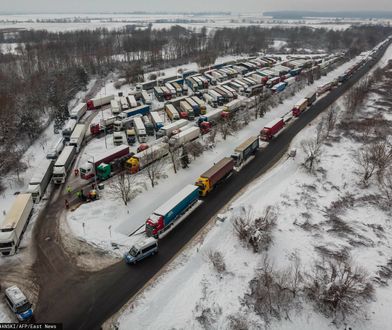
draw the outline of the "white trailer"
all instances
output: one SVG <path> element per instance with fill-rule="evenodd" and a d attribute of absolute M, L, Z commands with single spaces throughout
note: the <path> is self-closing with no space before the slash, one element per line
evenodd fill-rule
<path fill-rule="evenodd" d="M 28 194 L 19 194 L 15 199 L 3 222 L 0 227 L 0 251 L 3 256 L 11 255 L 15 254 L 22 238 L 24 232 L 28 224 L 29 219 L 33 209 L 33 200 L 31 194 L 27 193 Z"/>
<path fill-rule="evenodd" d="M 49 151 L 46 156 L 47 159 L 56 159 L 63 149 L 64 147 L 64 139 L 62 136 L 49 150 Z"/>
<path fill-rule="evenodd" d="M 86 130 L 86 125 L 84 124 L 77 124 L 70 138 L 69 146 L 75 146 L 76 150 L 76 151 L 78 154 L 82 145 Z"/>
<path fill-rule="evenodd" d="M 166 84 L 165 82 L 165 87 L 169 90 L 172 96 L 172 98 L 175 98 L 177 94 L 176 89 L 171 83 L 167 82 Z"/>
<path fill-rule="evenodd" d="M 52 181 L 56 184 L 61 184 L 65 182 L 67 175 L 67 174 L 71 167 L 75 157 L 76 153 L 76 148 L 73 146 L 66 146 L 63 150 L 56 162 L 54 166 L 53 171 Z"/>
<path fill-rule="evenodd" d="M 164 109 L 167 115 L 171 121 L 174 121 L 180 119 L 180 116 L 178 112 L 172 104 L 166 104 Z"/>
<path fill-rule="evenodd" d="M 195 116 L 193 109 L 193 107 L 186 101 L 180 101 L 180 106 L 181 112 L 186 113 L 189 120 L 194 120 Z"/>
<path fill-rule="evenodd" d="M 132 156 L 126 163 L 126 165 L 131 173 L 136 173 L 150 164 L 165 156 L 169 153 L 169 145 L 166 143 L 153 144 L 150 148 L 149 148 Z"/>
<path fill-rule="evenodd" d="M 154 125 L 156 130 L 158 130 L 164 126 L 164 122 L 158 112 L 150 112 L 151 119 Z"/>
<path fill-rule="evenodd" d="M 166 125 L 160 129 L 159 130 L 157 133 L 157 137 L 160 137 L 165 136 L 169 137 L 172 135 L 173 131 L 177 130 L 189 124 L 189 121 L 188 121 L 184 119 L 181 119 L 177 121 L 170 124 Z"/>
<path fill-rule="evenodd" d="M 200 134 L 200 129 L 197 127 L 191 127 L 177 134 L 170 138 L 169 143 L 169 145 L 173 148 L 177 148 L 181 146 L 198 138 L 199 138 Z"/>
<path fill-rule="evenodd" d="M 223 107 L 224 111 L 231 112 L 236 112 L 243 104 L 242 100 L 241 99 L 237 99 L 228 103 Z"/>
<path fill-rule="evenodd" d="M 62 131 L 62 135 L 65 141 L 69 141 L 71 135 L 74 129 L 77 124 L 77 121 L 74 119 L 69 119 L 65 126 L 64 127 Z"/>
<path fill-rule="evenodd" d="M 129 105 L 126 96 L 125 98 L 124 96 L 120 98 L 120 103 L 122 111 L 129 109 Z"/>
<path fill-rule="evenodd" d="M 142 97 L 144 104 L 149 105 L 152 103 L 152 98 L 151 96 L 147 91 L 143 90 L 142 93 Z"/>
<path fill-rule="evenodd" d="M 111 110 L 113 115 L 119 115 L 117 114 L 121 113 L 121 108 L 119 104 L 118 100 L 114 99 L 115 100 L 111 100 Z"/>
<path fill-rule="evenodd" d="M 51 179 L 53 172 L 54 162 L 49 159 L 44 159 L 39 165 L 37 169 L 29 183 L 27 192 L 32 194 L 33 201 L 36 203 L 39 203 L 45 193 L 47 187 Z"/>
<path fill-rule="evenodd" d="M 70 114 L 70 118 L 73 119 L 75 119 L 78 123 L 85 113 L 86 113 L 87 109 L 87 104 L 85 103 L 80 103 L 73 109 L 72 110 Z"/>
<path fill-rule="evenodd" d="M 138 117 L 135 117 L 133 121 L 136 134 L 140 144 L 146 142 L 147 138 L 146 129 L 143 122 L 142 118 Z"/>
<path fill-rule="evenodd" d="M 91 110 L 102 106 L 108 104 L 110 104 L 110 101 L 114 99 L 114 95 L 108 95 L 110 96 L 106 96 L 94 98 L 87 101 L 87 108 Z"/>
<path fill-rule="evenodd" d="M 131 109 L 137 107 L 138 105 L 134 95 L 128 95 L 127 97 L 129 105 Z"/>
<path fill-rule="evenodd" d="M 211 122 L 215 122 L 220 119 L 224 110 L 223 108 L 220 108 L 213 110 L 207 113 L 206 115 L 202 116 L 202 118 L 204 121 Z"/>

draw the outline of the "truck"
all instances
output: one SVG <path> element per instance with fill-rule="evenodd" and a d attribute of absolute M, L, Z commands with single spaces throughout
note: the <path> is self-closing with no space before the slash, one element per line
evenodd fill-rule
<path fill-rule="evenodd" d="M 65 141 L 63 137 L 61 137 L 56 143 L 52 145 L 48 152 L 46 156 L 47 159 L 56 159 L 61 152 L 63 150 Z"/>
<path fill-rule="evenodd" d="M 71 146 L 75 146 L 76 150 L 76 151 L 78 154 L 82 145 L 86 130 L 86 125 L 84 124 L 77 124 L 70 138 L 69 145 Z"/>
<path fill-rule="evenodd" d="M 146 129 L 141 118 L 139 117 L 137 117 L 133 120 L 135 132 L 137 136 L 139 143 L 143 143 L 146 142 L 147 138 Z"/>
<path fill-rule="evenodd" d="M 125 145 L 121 145 L 107 151 L 99 157 L 93 157 L 92 162 L 88 162 L 79 168 L 80 172 L 80 175 L 82 179 L 88 180 L 92 178 L 96 175 L 99 180 L 104 180 L 110 177 L 111 173 L 111 168 L 109 172 L 105 166 L 99 167 L 102 164 L 112 164 L 118 160 L 122 161 L 129 157 L 130 152 L 129 150 L 129 146 Z"/>
<path fill-rule="evenodd" d="M 129 105 L 128 101 L 126 97 L 122 96 L 121 98 L 120 96 L 120 102 L 121 110 L 124 111 L 129 109 Z"/>
<path fill-rule="evenodd" d="M 325 93 L 330 90 L 331 90 L 332 86 L 332 82 L 329 82 L 323 85 L 319 86 L 318 85 L 317 92 L 317 96 L 319 96 Z"/>
<path fill-rule="evenodd" d="M 169 141 L 169 145 L 173 148 L 177 148 L 186 144 L 187 143 L 199 138 L 200 134 L 200 130 L 199 127 L 194 126 L 187 129 L 171 137 Z"/>
<path fill-rule="evenodd" d="M 283 118 L 278 118 L 265 125 L 265 127 L 261 130 L 260 134 L 260 138 L 264 141 L 270 141 L 274 136 L 276 134 L 284 127 L 284 122 Z"/>
<path fill-rule="evenodd" d="M 198 97 L 194 96 L 192 96 L 191 99 L 197 104 L 199 109 L 199 114 L 197 115 L 202 115 L 206 114 L 207 111 L 205 102 Z"/>
<path fill-rule="evenodd" d="M 222 117 L 222 115 L 224 112 L 224 108 L 219 108 L 209 112 L 205 115 L 199 117 L 198 121 L 199 125 L 203 122 L 208 122 L 212 124 L 216 124 Z"/>
<path fill-rule="evenodd" d="M 116 131 L 118 132 L 113 132 L 113 145 L 117 146 L 125 143 L 125 133 L 122 131 Z"/>
<path fill-rule="evenodd" d="M 176 96 L 179 97 L 182 95 L 183 91 L 180 84 L 176 82 L 173 82 L 171 83 L 172 85 L 176 90 Z"/>
<path fill-rule="evenodd" d="M 305 97 L 308 101 L 308 106 L 310 106 L 316 101 L 317 97 L 317 93 L 318 92 L 314 91 L 310 93 Z"/>
<path fill-rule="evenodd" d="M 198 202 L 199 198 L 199 187 L 192 185 L 187 185 L 180 191 L 173 196 L 166 202 L 156 209 L 152 214 L 146 221 L 145 230 L 147 236 L 152 237 L 159 238 L 159 234 L 160 235 L 170 228 L 174 228 L 176 224 L 188 210 Z"/>
<path fill-rule="evenodd" d="M 164 93 L 161 88 L 162 87 L 155 86 L 154 89 L 154 94 L 157 100 L 160 102 L 164 101 Z"/>
<path fill-rule="evenodd" d="M 130 145 L 134 145 L 136 141 L 136 135 L 134 129 L 127 129 L 126 132 L 127 143 Z"/>
<path fill-rule="evenodd" d="M 169 90 L 171 94 L 171 98 L 175 98 L 177 94 L 176 88 L 170 83 L 168 81 L 166 84 L 165 82 L 165 87 Z"/>
<path fill-rule="evenodd" d="M 184 119 L 180 119 L 180 120 L 164 126 L 160 129 L 158 131 L 156 135 L 157 135 L 157 139 L 158 138 L 165 136 L 170 138 L 173 132 L 189 124 L 189 121 L 188 121 Z"/>
<path fill-rule="evenodd" d="M 87 109 L 87 104 L 85 103 L 80 103 L 73 109 L 72 110 L 70 114 L 70 118 L 73 119 L 75 119 L 78 123 L 85 113 L 86 113 Z"/>
<path fill-rule="evenodd" d="M 195 115 L 194 111 L 192 107 L 188 102 L 184 101 L 180 101 L 180 104 L 181 114 L 185 113 L 187 115 L 181 115 L 182 118 L 187 118 L 190 120 L 194 120 L 195 116 Z"/>
<path fill-rule="evenodd" d="M 196 182 L 195 185 L 199 187 L 199 192 L 200 196 L 206 196 L 221 182 L 231 175 L 233 171 L 234 167 L 234 160 L 230 157 L 225 157 L 215 164 L 208 170 L 201 175 Z"/>
<path fill-rule="evenodd" d="M 199 116 L 200 114 L 200 107 L 198 103 L 194 101 L 192 97 L 189 97 L 184 100 L 191 106 L 193 110 L 194 116 Z"/>
<path fill-rule="evenodd" d="M 54 161 L 50 159 L 44 159 L 39 165 L 33 176 L 30 180 L 28 186 L 27 192 L 32 194 L 32 196 L 34 203 L 39 203 L 41 199 L 45 193 L 47 187 L 50 182 L 53 172 Z"/>
<path fill-rule="evenodd" d="M 87 101 L 87 109 L 92 110 L 100 107 L 104 105 L 110 104 L 110 101 L 114 99 L 114 95 L 107 95 L 109 96 L 98 97 L 91 99 Z"/>
<path fill-rule="evenodd" d="M 138 105 L 134 95 L 128 95 L 127 98 L 129 106 L 129 108 L 136 108 Z"/>
<path fill-rule="evenodd" d="M 164 126 L 164 122 L 158 112 L 151 112 L 150 114 L 151 120 L 153 124 L 154 125 L 156 130 L 158 130 Z"/>
<path fill-rule="evenodd" d="M 77 123 L 78 122 L 74 119 L 69 119 L 68 121 L 62 130 L 62 135 L 64 139 L 64 141 L 69 141 L 71 135 Z"/>
<path fill-rule="evenodd" d="M 241 99 L 237 99 L 230 102 L 223 106 L 224 111 L 228 112 L 229 113 L 233 113 L 239 110 L 243 104 L 242 100 Z"/>
<path fill-rule="evenodd" d="M 279 93 L 281 92 L 286 88 L 287 84 L 285 82 L 281 82 L 271 87 L 271 91 L 274 92 Z"/>
<path fill-rule="evenodd" d="M 267 84 L 265 84 L 267 88 L 272 88 L 272 87 L 280 82 L 280 77 L 275 77 L 270 79 L 265 83 Z"/>
<path fill-rule="evenodd" d="M 152 136 L 154 136 L 155 131 L 155 127 L 148 116 L 143 116 L 142 118 L 145 128 L 147 135 Z"/>
<path fill-rule="evenodd" d="M 309 99 L 305 98 L 297 102 L 293 108 L 292 111 L 293 116 L 296 117 L 300 116 L 301 113 L 307 108 L 308 104 L 308 100 Z"/>
<path fill-rule="evenodd" d="M 93 135 L 97 135 L 105 131 L 108 131 L 112 129 L 114 125 L 117 120 L 117 117 L 115 116 L 111 116 L 113 117 L 110 117 L 103 119 L 100 120 L 100 123 L 94 123 L 90 125 L 90 133 Z"/>
<path fill-rule="evenodd" d="M 149 105 L 151 105 L 152 101 L 151 95 L 146 91 L 144 90 L 140 93 L 142 93 L 142 99 L 144 103 L 144 104 Z"/>
<path fill-rule="evenodd" d="M 3 256 L 6 256 L 15 254 L 18 248 L 24 232 L 28 224 L 29 219 L 33 209 L 33 199 L 31 193 L 26 193 L 17 195 L 11 207 L 5 217 L 5 218 L 0 226 L 0 251 Z"/>
<path fill-rule="evenodd" d="M 171 121 L 174 121 L 180 119 L 180 116 L 178 112 L 172 104 L 166 104 L 164 109 L 168 117 Z"/>
<path fill-rule="evenodd" d="M 235 148 L 234 152 L 231 156 L 235 162 L 235 166 L 238 167 L 240 166 L 249 159 L 249 157 L 255 154 L 259 147 L 259 137 L 257 136 L 252 136 L 249 138 L 237 147 Z"/>
<path fill-rule="evenodd" d="M 124 111 L 118 116 L 123 119 L 140 114 L 141 115 L 147 115 L 150 111 L 150 106 L 148 105 L 140 105 L 142 106 L 135 107 L 135 108 Z"/>
<path fill-rule="evenodd" d="M 172 98 L 172 94 L 170 90 L 166 87 L 165 86 L 161 86 L 161 89 L 163 93 L 165 101 L 166 100 L 170 100 Z"/>
<path fill-rule="evenodd" d="M 219 105 L 223 105 L 224 102 L 224 98 L 221 94 L 214 90 L 208 90 L 208 95 L 210 95 L 212 97 L 214 102 Z"/>
<path fill-rule="evenodd" d="M 70 169 L 72 165 L 75 158 L 76 152 L 76 148 L 73 146 L 66 146 L 58 158 L 54 165 L 53 171 L 52 180 L 54 184 L 61 184 L 65 182 L 68 172 Z"/>
<path fill-rule="evenodd" d="M 169 153 L 169 144 L 161 142 L 152 146 L 145 150 L 134 155 L 126 161 L 126 168 L 132 173 L 136 173 L 147 166 L 165 156 Z"/>
<path fill-rule="evenodd" d="M 121 113 L 121 106 L 120 106 L 118 101 L 116 99 L 112 99 L 110 105 L 111 103 L 111 110 L 113 115 L 119 115 L 117 114 Z"/>

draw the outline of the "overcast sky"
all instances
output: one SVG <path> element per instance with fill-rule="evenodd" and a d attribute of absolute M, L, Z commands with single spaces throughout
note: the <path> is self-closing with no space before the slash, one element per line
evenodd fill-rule
<path fill-rule="evenodd" d="M 10 12 L 14 11 L 23 12 L 92 12 L 107 11 L 114 12 L 142 10 L 147 11 L 184 11 L 188 12 L 195 11 L 221 11 L 244 12 L 262 12 L 268 10 L 326 10 L 330 11 L 349 10 L 392 10 L 392 0 L 0 0 L 0 12 Z"/>

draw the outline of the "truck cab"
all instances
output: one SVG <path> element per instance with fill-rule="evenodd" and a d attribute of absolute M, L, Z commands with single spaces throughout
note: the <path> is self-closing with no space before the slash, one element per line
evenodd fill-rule
<path fill-rule="evenodd" d="M 124 136 L 123 132 L 114 132 L 113 135 L 113 144 L 117 146 L 119 145 L 124 144 Z"/>
<path fill-rule="evenodd" d="M 200 178 L 196 181 L 195 185 L 199 187 L 199 192 L 200 196 L 206 196 L 212 189 L 212 187 L 210 187 L 210 181 L 208 178 L 202 177 L 198 177 Z"/>
<path fill-rule="evenodd" d="M 127 141 L 129 145 L 134 145 L 136 141 L 135 133 L 134 129 L 130 129 L 126 131 Z"/>
<path fill-rule="evenodd" d="M 111 168 L 110 164 L 100 163 L 102 164 L 98 165 L 96 170 L 97 174 L 97 178 L 102 181 L 108 179 L 111 175 Z"/>

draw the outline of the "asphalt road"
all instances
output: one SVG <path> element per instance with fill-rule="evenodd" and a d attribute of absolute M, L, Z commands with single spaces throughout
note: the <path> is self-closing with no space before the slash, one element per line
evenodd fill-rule
<path fill-rule="evenodd" d="M 202 207 L 197 209 L 168 235 L 160 241 L 160 249 L 158 255 L 148 258 L 134 266 L 128 266 L 124 262 L 120 262 L 100 271 L 91 273 L 82 271 L 76 267 L 72 259 L 64 253 L 58 234 L 58 223 L 63 207 L 63 198 L 59 198 L 59 193 L 53 194 L 52 199 L 38 220 L 34 236 L 37 248 L 37 259 L 34 267 L 40 286 L 39 302 L 36 311 L 36 322 L 62 322 L 65 329 L 100 329 L 102 323 L 117 311 L 135 294 L 196 235 L 201 228 L 244 187 L 262 174 L 284 155 L 293 137 L 352 86 L 357 81 L 379 60 L 384 53 L 385 49 L 379 53 L 378 58 L 355 73 L 349 81 L 327 94 L 283 131 L 276 140 L 271 141 L 267 147 L 257 153 L 255 159 L 239 172 L 233 175 L 206 198 Z"/>

